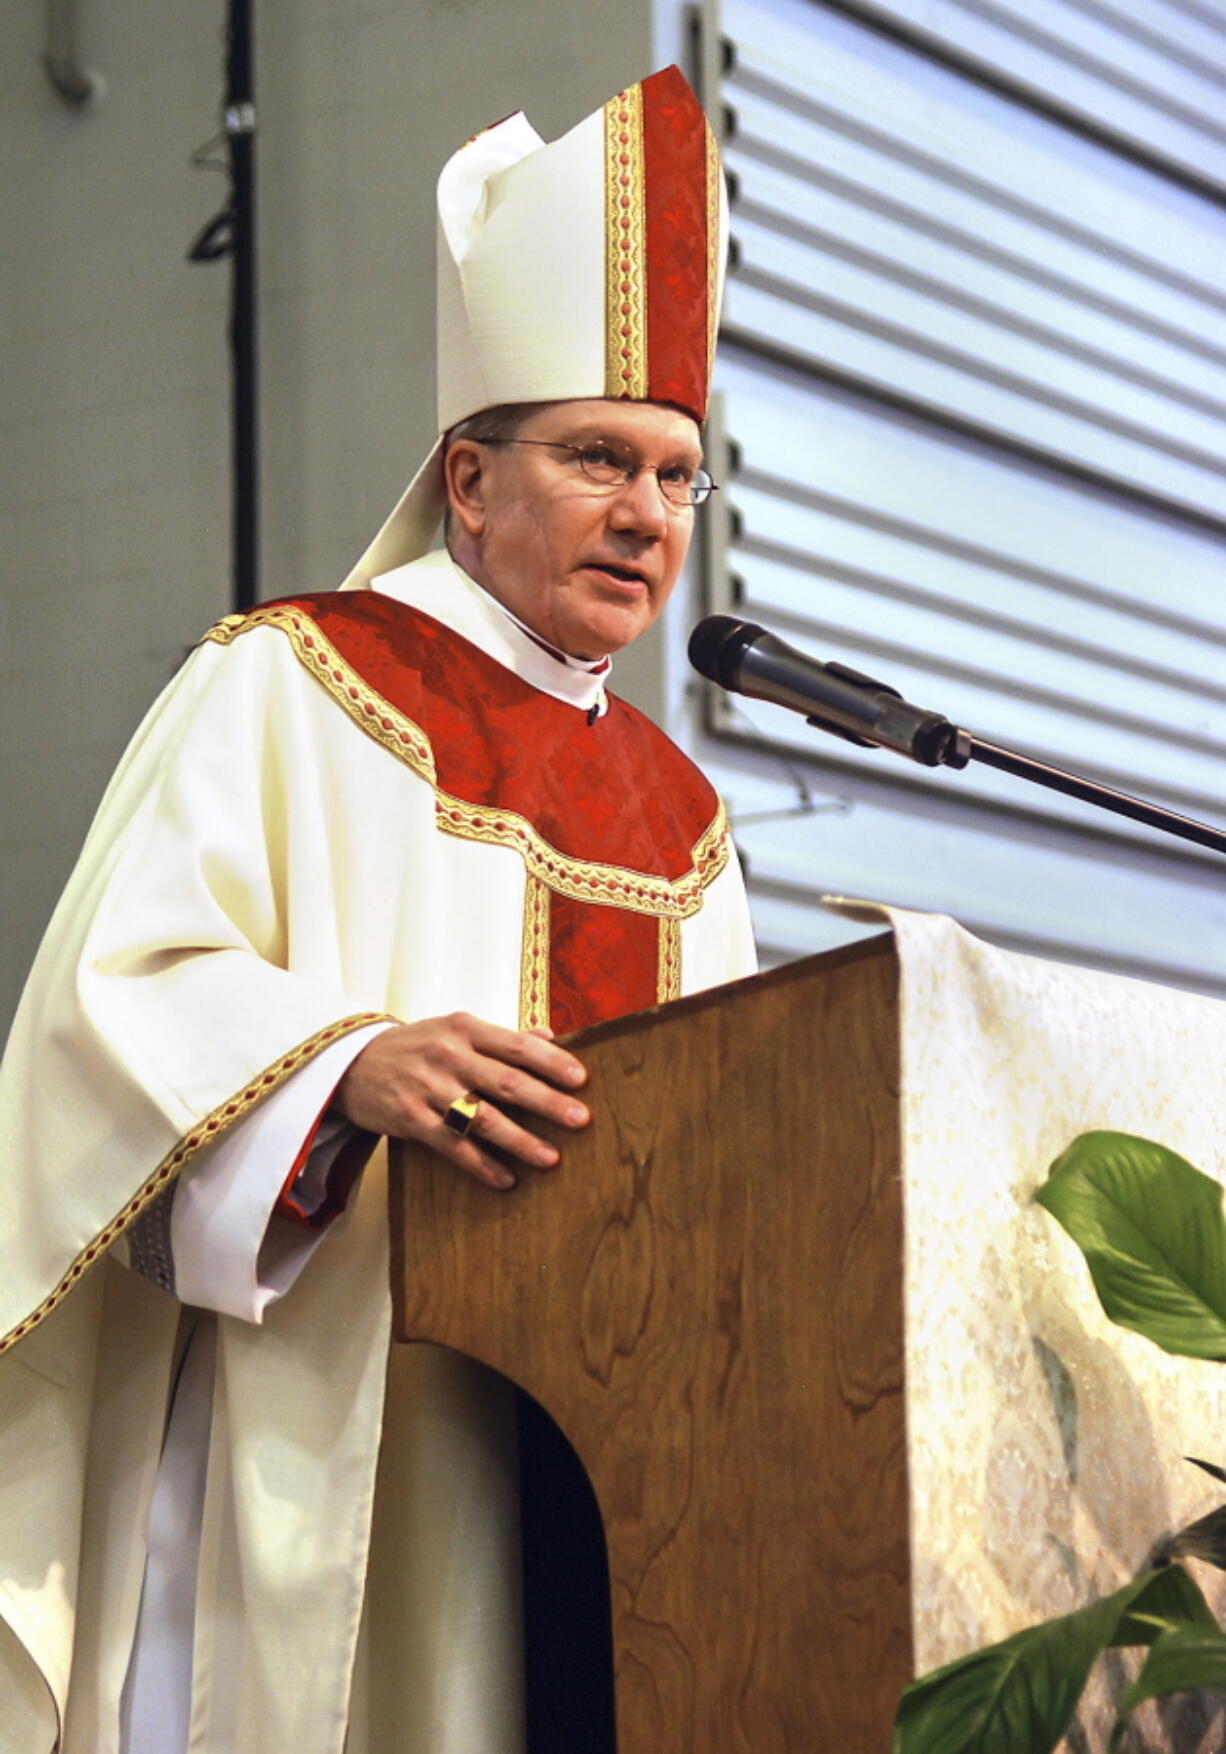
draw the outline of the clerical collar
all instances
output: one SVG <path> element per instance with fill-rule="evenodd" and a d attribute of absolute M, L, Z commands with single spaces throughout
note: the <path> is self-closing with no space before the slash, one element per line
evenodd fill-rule
<path fill-rule="evenodd" d="M 526 624 L 490 593 L 486 593 L 508 619 L 539 647 L 554 659 L 570 668 L 593 675 L 604 675 L 611 667 L 611 658 L 606 654 L 596 661 L 581 659 L 566 653 L 546 640 Z M 479 589 L 486 589 L 478 584 Z"/>
<path fill-rule="evenodd" d="M 372 580 L 372 588 L 420 610 L 449 627 L 536 688 L 593 717 L 602 717 L 609 707 L 604 685 L 611 667 L 609 658 L 592 662 L 571 658 L 541 639 L 459 567 L 445 551 L 436 551 Z"/>

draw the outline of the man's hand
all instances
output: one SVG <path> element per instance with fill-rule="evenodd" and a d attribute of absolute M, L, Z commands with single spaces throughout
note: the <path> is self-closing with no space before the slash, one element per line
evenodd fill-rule
<path fill-rule="evenodd" d="M 572 1128 L 584 1127 L 590 1118 L 587 1108 L 565 1092 L 585 1082 L 586 1070 L 572 1054 L 553 1044 L 546 1032 L 516 1032 L 484 1022 L 464 1012 L 385 1029 L 356 1056 L 338 1086 L 335 1103 L 349 1120 L 366 1131 L 423 1142 L 463 1170 L 496 1188 L 513 1187 L 516 1177 L 482 1147 L 492 1144 L 535 1169 L 556 1165 L 560 1153 L 505 1114 L 501 1105 L 512 1106 Z M 456 1099 L 470 1092 L 482 1098 L 468 1135 L 462 1138 L 444 1126 L 443 1115 Z"/>

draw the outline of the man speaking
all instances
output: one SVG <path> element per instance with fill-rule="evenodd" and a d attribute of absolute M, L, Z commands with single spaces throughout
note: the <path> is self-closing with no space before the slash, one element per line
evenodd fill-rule
<path fill-rule="evenodd" d="M 686 81 L 671 67 L 621 93 L 551 146 L 517 115 L 477 136 L 448 163 L 439 182 L 438 444 L 341 593 L 283 599 L 218 623 L 149 715 L 116 773 L 37 960 L 4 1062 L 0 1300 L 0 1749 L 5 1754 L 234 1754 L 289 1747 L 301 1754 L 512 1754 L 521 1745 L 514 1476 L 501 1397 L 463 1361 L 424 1347 L 390 1349 L 383 1137 L 418 1139 L 498 1191 L 557 1163 L 532 1117 L 583 1127 L 583 1066 L 551 1037 L 748 972 L 753 958 L 742 888 L 718 799 L 689 760 L 607 688 L 610 656 L 653 624 L 674 588 L 709 481 L 700 453 L 723 258 L 723 185 L 713 141 Z M 426 552 L 445 513 L 447 550 Z"/>

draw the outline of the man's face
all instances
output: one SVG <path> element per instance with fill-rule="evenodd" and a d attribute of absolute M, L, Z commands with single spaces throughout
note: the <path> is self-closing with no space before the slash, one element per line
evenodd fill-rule
<path fill-rule="evenodd" d="M 660 614 L 676 582 L 692 536 L 694 509 L 665 502 L 654 469 L 694 468 L 702 461 L 698 429 L 691 417 L 662 405 L 609 400 L 552 403 L 528 418 L 517 435 L 519 440 L 554 440 L 585 448 L 602 440 L 617 457 L 646 466 L 624 487 L 601 487 L 585 477 L 572 454 L 533 443 L 482 444 L 458 440 L 457 452 L 471 446 L 472 461 L 452 477 L 457 559 L 483 586 L 543 639 L 574 657 L 594 659 L 623 647 L 646 630 Z M 458 501 L 453 481 L 466 482 Z"/>

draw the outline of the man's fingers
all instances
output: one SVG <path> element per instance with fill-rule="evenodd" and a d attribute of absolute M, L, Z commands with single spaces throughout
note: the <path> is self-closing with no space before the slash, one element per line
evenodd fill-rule
<path fill-rule="evenodd" d="M 573 1129 L 586 1125 L 590 1118 L 589 1110 L 581 1100 L 528 1072 L 489 1058 L 474 1060 L 471 1070 L 471 1088 L 488 1099 L 499 1109 L 514 1108 L 552 1121 L 558 1125 Z"/>
<path fill-rule="evenodd" d="M 513 1168 L 487 1147 L 516 1160 L 526 1167 L 545 1170 L 556 1166 L 560 1155 L 556 1148 L 519 1126 L 489 1101 L 481 1101 L 468 1131 L 461 1135 L 443 1123 L 426 1142 L 461 1169 L 493 1187 L 503 1189 L 513 1187 L 517 1179 Z"/>
<path fill-rule="evenodd" d="M 573 1093 L 588 1075 L 579 1060 L 541 1033 L 511 1031 L 460 1013 L 385 1030 L 360 1051 L 338 1085 L 335 1104 L 350 1121 L 368 1131 L 422 1141 L 470 1174 L 494 1187 L 513 1186 L 515 1166 L 549 1169 L 558 1161 L 558 1150 L 531 1131 L 536 1117 L 569 1130 L 587 1125 L 590 1111 Z M 468 1128 L 463 1106 L 473 1099 L 478 1105 Z"/>
<path fill-rule="evenodd" d="M 579 1088 L 586 1080 L 586 1070 L 576 1056 L 553 1042 L 552 1032 L 536 1031 L 519 1032 L 502 1029 L 497 1026 L 475 1022 L 472 1031 L 472 1045 L 480 1054 L 508 1066 L 518 1067 L 561 1088 Z"/>
<path fill-rule="evenodd" d="M 436 1149 L 451 1160 L 454 1165 L 474 1178 L 497 1190 L 506 1190 L 516 1186 L 516 1177 L 512 1171 L 482 1150 L 474 1139 L 457 1140 L 452 1135 L 448 1144 L 439 1144 Z"/>
<path fill-rule="evenodd" d="M 493 1101 L 481 1100 L 467 1127 L 461 1132 L 447 1117 L 453 1110 L 445 1111 L 444 1124 L 454 1140 L 471 1142 L 475 1147 L 492 1146 L 531 1167 L 545 1169 L 553 1167 L 559 1160 L 560 1154 L 555 1146 L 541 1139 L 504 1112 Z"/>

